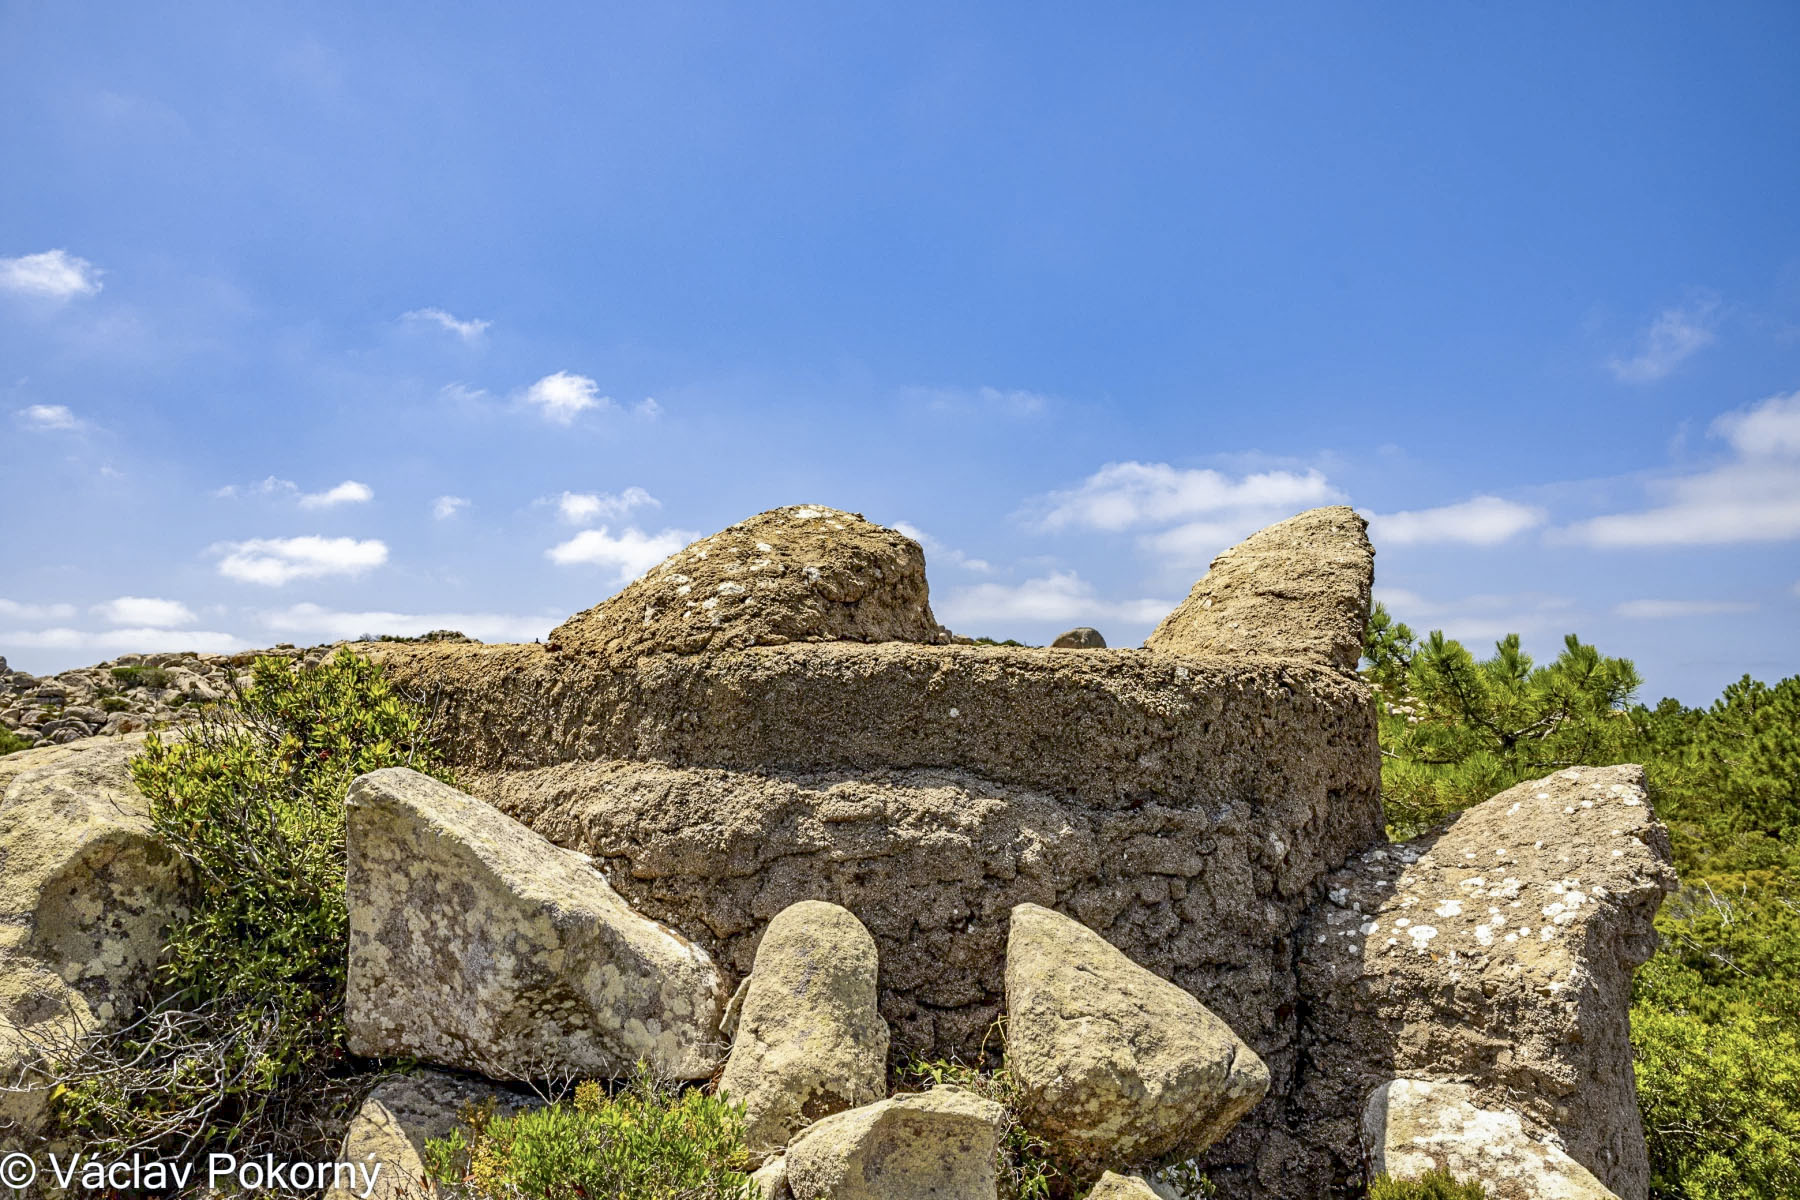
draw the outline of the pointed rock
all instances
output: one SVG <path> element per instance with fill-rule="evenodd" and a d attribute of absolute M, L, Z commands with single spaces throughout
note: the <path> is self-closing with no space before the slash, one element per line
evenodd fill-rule
<path fill-rule="evenodd" d="M 746 1105 L 746 1142 L 758 1156 L 778 1149 L 806 1125 L 831 1114 L 884 1097 L 889 1030 L 877 1010 L 877 949 L 868 931 L 846 908 L 820 901 L 805 901 L 787 907 L 769 923 L 757 951 L 730 1055 L 719 1083 L 721 1093 Z"/>
<path fill-rule="evenodd" d="M 1159 624 L 1144 644 L 1148 649 L 1174 653 L 1217 655 L 1248 655 L 1304 661 L 1354 671 L 1360 659 L 1364 629 L 1370 609 L 1374 551 L 1366 535 L 1366 522 L 1347 506 L 1313 509 L 1264 529 L 1219 555 L 1183 602 Z"/>
<path fill-rule="evenodd" d="M 1008 1064 L 1023 1093 L 1023 1116 L 1028 1126 L 1051 1141 L 1061 1155 L 1080 1166 L 1127 1166 L 1178 1153 L 1190 1158 L 1214 1143 L 1266 1094 L 1271 1079 L 1264 1063 L 1226 1024 L 1189 993 L 1142 968 L 1080 923 L 1038 905 L 1022 904 L 1013 909 L 1006 956 L 1007 1050 Z"/>
<path fill-rule="evenodd" d="M 351 1052 L 370 1057 L 409 1056 L 502 1078 L 617 1077 L 641 1059 L 667 1078 L 694 1079 L 710 1076 L 722 1049 L 716 1031 L 725 998 L 720 978 L 707 954 L 677 934 L 631 910 L 585 856 L 554 845 L 487 804 L 415 771 L 393 767 L 357 778 L 348 795 L 348 900 L 351 934 L 346 1017 Z"/>

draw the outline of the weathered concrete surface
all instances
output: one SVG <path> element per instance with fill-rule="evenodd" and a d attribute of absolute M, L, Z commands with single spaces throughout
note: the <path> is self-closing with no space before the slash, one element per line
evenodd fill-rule
<path fill-rule="evenodd" d="M 814 1124 L 793 1141 L 784 1157 L 788 1185 L 795 1200 L 988 1200 L 996 1194 L 996 1148 L 1005 1110 L 999 1105 L 951 1086 L 939 1086 L 926 1093 L 902 1096 L 838 1113 Z"/>
<path fill-rule="evenodd" d="M 710 1076 L 724 1050 L 716 1029 L 726 993 L 706 952 L 630 908 L 583 855 L 557 847 L 480 800 L 404 767 L 359 776 L 349 790 L 347 827 L 350 942 L 346 1011 L 349 1049 L 363 1056 L 411 1056 L 500 1078 L 611 1077 L 627 1071 L 640 1057 L 667 1077 L 692 1079 Z"/>
<path fill-rule="evenodd" d="M 186 876 L 180 860 L 152 833 L 147 802 L 131 780 L 127 760 L 141 749 L 143 735 L 78 740 L 0 757 L 0 1088 L 20 1084 L 43 1048 L 65 1046 L 81 1032 L 99 1032 L 125 1022 L 145 1000 L 167 928 L 185 912 Z M 0 1150 L 29 1144 L 44 1131 L 45 1091 L 0 1091 Z"/>
<path fill-rule="evenodd" d="M 818 901 L 803 901 L 785 908 L 769 923 L 759 946 L 728 1059 L 719 1081 L 719 1093 L 746 1105 L 746 1144 L 758 1157 L 779 1149 L 801 1128 L 830 1114 L 885 1098 L 889 1031 L 877 1010 L 878 949 L 865 927 L 844 907 Z"/>
<path fill-rule="evenodd" d="M 1617 1196 L 1549 1140 L 1530 1134 L 1516 1112 L 1475 1105 L 1473 1089 L 1459 1084 L 1397 1079 L 1379 1087 L 1371 1096 L 1363 1114 L 1363 1136 L 1372 1174 L 1385 1173 L 1397 1179 L 1412 1179 L 1437 1169 L 1447 1170 L 1457 1179 L 1481 1182 L 1491 1200 L 1618 1200 Z"/>
<path fill-rule="evenodd" d="M 1265 656 L 1286 661 L 1309 662 L 1354 672 L 1360 659 L 1364 628 L 1371 601 L 1374 551 L 1366 536 L 1366 522 L 1347 506 L 1313 509 L 1264 529 L 1218 556 L 1184 601 L 1149 635 L 1145 648 L 1180 653 Z"/>
<path fill-rule="evenodd" d="M 347 1128 L 337 1161 L 361 1168 L 353 1181 L 337 1176 L 324 1192 L 324 1200 L 366 1200 L 392 1200 L 415 1200 L 437 1194 L 425 1165 L 427 1141 L 446 1137 L 459 1128 L 465 1110 L 493 1101 L 495 1115 L 506 1116 L 541 1104 L 535 1097 L 522 1096 L 493 1084 L 434 1071 L 423 1071 L 382 1081 L 371 1091 Z M 373 1191 L 368 1191 L 367 1180 L 374 1179 Z"/>
<path fill-rule="evenodd" d="M 1328 879 L 1329 893 L 1299 937 L 1307 1020 L 1305 1048 L 1310 1065 L 1291 1107 L 1298 1116 L 1285 1164 L 1268 1163 L 1271 1186 L 1285 1179 L 1345 1178 L 1355 1171 L 1356 1117 L 1373 1088 L 1395 1076 L 1470 1082 L 1476 1104 L 1517 1111 L 1529 1126 L 1557 1136 L 1567 1153 L 1625 1200 L 1643 1200 L 1648 1190 L 1648 1169 L 1628 1043 L 1629 976 L 1655 949 L 1652 917 L 1674 880 L 1667 834 L 1647 803 L 1641 767 L 1571 769 L 1510 789 L 1406 844 L 1372 851 Z"/>
<path fill-rule="evenodd" d="M 565 651 L 596 654 L 624 662 L 642 655 L 825 641 L 946 643 L 950 635 L 938 625 L 929 607 L 923 550 L 912 539 L 854 514 L 803 504 L 765 512 L 686 547 L 601 604 L 570 618 L 552 632 L 549 644 Z"/>
<path fill-rule="evenodd" d="M 1006 969 L 1008 1067 L 1021 1090 L 1021 1114 L 1029 1128 L 1048 1139 L 1061 1159 L 1087 1169 L 1132 1167 L 1170 1156 L 1190 1159 L 1215 1143 L 1267 1093 L 1270 1080 L 1266 1066 L 1229 1026 L 1191 995 L 1139 966 L 1081 923 L 1039 906 L 1023 903 L 1012 910 Z"/>

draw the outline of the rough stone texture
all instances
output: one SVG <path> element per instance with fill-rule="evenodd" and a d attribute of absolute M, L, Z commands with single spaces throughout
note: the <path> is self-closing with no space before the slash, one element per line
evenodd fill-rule
<path fill-rule="evenodd" d="M 751 1174 L 751 1179 L 757 1190 L 759 1200 L 791 1200 L 792 1193 L 789 1187 L 785 1156 L 777 1155 L 768 1160 Z"/>
<path fill-rule="evenodd" d="M 41 1050 L 63 1047 L 80 1032 L 97 1032 L 124 1022 L 144 1000 L 167 928 L 184 912 L 185 875 L 179 860 L 152 833 L 145 799 L 131 781 L 127 760 L 141 748 L 142 737 L 84 739 L 0 757 L 0 1087 L 20 1083 Z M 28 1145 L 41 1134 L 46 1094 L 40 1091 L 0 1092 L 0 1148 Z"/>
<path fill-rule="evenodd" d="M 1005 1116 L 1002 1106 L 951 1086 L 939 1086 L 926 1093 L 902 1096 L 835 1114 L 806 1129 L 790 1146 L 785 1156 L 787 1181 L 795 1200 L 993 1200 L 997 1186 L 995 1165 L 998 1131 Z"/>
<path fill-rule="evenodd" d="M 1077 627 L 1058 635 L 1051 643 L 1052 648 L 1069 649 L 1106 649 L 1106 641 L 1097 629 L 1090 627 Z"/>
<path fill-rule="evenodd" d="M 781 1148 L 797 1131 L 823 1116 L 884 1098 L 889 1031 L 877 1010 L 877 947 L 867 931 L 846 908 L 818 901 L 804 901 L 785 908 L 768 925 L 759 945 L 732 1047 L 718 1087 L 721 1093 L 746 1105 L 746 1143 L 758 1155 Z"/>
<path fill-rule="evenodd" d="M 1380 1087 L 1371 1096 L 1363 1116 L 1363 1135 L 1372 1174 L 1386 1173 L 1398 1179 L 1412 1179 L 1435 1169 L 1444 1169 L 1460 1180 L 1480 1181 L 1493 1200 L 1618 1200 L 1617 1196 L 1549 1140 L 1530 1135 L 1516 1112 L 1476 1106 L 1469 1086 L 1398 1078 Z"/>
<path fill-rule="evenodd" d="M 481 801 L 403 767 L 360 776 L 348 795 L 348 901 L 351 935 L 346 1014 L 350 1050 L 365 1057 L 408 1055 L 497 1077 L 614 1076 L 642 1058 L 668 1077 L 689 1079 L 710 1076 L 722 1049 L 716 1029 L 725 997 L 718 974 L 704 950 L 630 909 L 584 855 L 558 848 Z"/>
<path fill-rule="evenodd" d="M 1139 966 L 1079 922 L 1034 904 L 1013 908 L 1006 954 L 1007 1061 L 1022 1094 L 1021 1115 L 1031 1129 L 1049 1139 L 1060 1157 L 1093 1168 L 1143 1164 L 1170 1155 L 1191 1158 L 1214 1144 L 1268 1092 L 1269 1069 L 1229 1026 L 1188 993 Z"/>
<path fill-rule="evenodd" d="M 1264 529 L 1218 556 L 1184 601 L 1156 627 L 1144 645 L 1165 652 L 1263 656 L 1355 670 L 1360 657 L 1373 580 L 1373 549 L 1366 536 L 1366 522 L 1347 506 L 1332 506 L 1308 511 Z"/>
<path fill-rule="evenodd" d="M 1648 1173 L 1628 1040 L 1629 974 L 1654 951 L 1653 914 L 1674 881 L 1667 834 L 1646 803 L 1641 767 L 1569 769 L 1510 789 L 1404 845 L 1374 849 L 1329 879 L 1329 893 L 1301 935 L 1301 977 L 1309 1017 L 1305 1046 L 1312 1068 L 1295 1098 L 1302 1178 L 1348 1177 L 1357 1166 L 1345 1152 L 1363 1103 L 1374 1087 L 1396 1076 L 1470 1082 L 1475 1103 L 1519 1112 L 1528 1126 L 1557 1136 L 1566 1152 L 1626 1200 L 1644 1200 Z"/>
<path fill-rule="evenodd" d="M 1160 1200 L 1159 1195 L 1144 1178 L 1134 1175 L 1120 1175 L 1107 1170 L 1087 1194 L 1087 1200 Z"/>
<path fill-rule="evenodd" d="M 923 550 L 913 540 L 852 513 L 804 504 L 771 510 L 696 542 L 673 555 L 608 600 L 565 621 L 549 636 L 552 647 L 627 661 L 641 655 L 825 641 L 946 643 L 949 639 L 930 611 Z"/>
<path fill-rule="evenodd" d="M 426 1170 L 424 1155 L 428 1140 L 446 1137 L 460 1126 L 464 1110 L 494 1100 L 496 1115 L 509 1115 L 542 1103 L 532 1097 L 521 1096 L 484 1081 L 466 1079 L 431 1070 L 385 1080 L 373 1089 L 347 1127 L 338 1162 L 356 1164 L 374 1174 L 375 1185 L 366 1200 L 399 1200 L 436 1194 Z M 364 1200 L 365 1176 L 359 1173 L 353 1188 L 337 1186 L 339 1179 L 324 1191 L 324 1200 Z"/>

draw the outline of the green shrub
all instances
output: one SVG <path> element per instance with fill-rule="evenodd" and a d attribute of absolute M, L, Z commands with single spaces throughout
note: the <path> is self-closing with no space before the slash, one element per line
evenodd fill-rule
<path fill-rule="evenodd" d="M 571 1101 L 505 1117 L 494 1116 L 492 1104 L 465 1113 L 465 1127 L 427 1144 L 426 1163 L 444 1193 L 474 1198 L 530 1197 L 543 1200 L 751 1200 L 759 1194 L 746 1173 L 743 1108 L 702 1092 L 660 1084 L 641 1063 L 630 1080 L 612 1096 L 595 1082 L 582 1083 Z"/>
<path fill-rule="evenodd" d="M 152 689 L 159 689 L 169 686 L 173 675 L 164 668 L 140 665 L 111 668 L 111 676 L 125 689 L 142 687 Z"/>
<path fill-rule="evenodd" d="M 446 777 L 427 744 L 427 729 L 416 708 L 395 692 L 379 668 L 347 651 L 315 667 L 297 669 L 281 658 L 257 659 L 248 685 L 171 741 L 152 734 L 131 767 L 157 833 L 185 862 L 192 880 L 192 914 L 169 932 L 153 1007 L 124 1032 L 94 1041 L 67 1075 L 60 1098 L 62 1123 L 91 1154 L 150 1148 L 188 1152 L 211 1145 L 266 1151 L 312 1149 L 331 1139 L 329 1107 L 349 1100 L 340 1078 L 357 1070 L 343 1050 L 343 1002 L 347 952 L 344 825 L 346 787 L 357 774 L 401 764 Z"/>
<path fill-rule="evenodd" d="M 1414 1179 L 1396 1180 L 1384 1174 L 1372 1181 L 1368 1193 L 1369 1200 L 1486 1200 L 1488 1194 L 1478 1181 L 1457 1181 L 1447 1170 L 1434 1170 Z"/>
<path fill-rule="evenodd" d="M 18 736 L 10 729 L 0 725 L 0 757 L 9 754 L 29 748 L 30 744 Z"/>
<path fill-rule="evenodd" d="M 114 695 L 110 695 L 101 698 L 98 706 L 102 711 L 111 712 L 125 711 L 131 708 L 131 702 L 122 697 Z"/>

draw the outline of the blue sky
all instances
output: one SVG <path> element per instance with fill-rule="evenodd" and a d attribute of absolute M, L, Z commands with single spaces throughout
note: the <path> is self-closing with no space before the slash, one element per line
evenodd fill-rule
<path fill-rule="evenodd" d="M 1379 590 L 1400 618 L 1485 646 L 1510 629 L 1546 659 L 1569 631 L 1639 662 L 1645 695 L 1701 703 L 1745 671 L 1770 680 L 1800 671 L 1800 39 L 1796 5 L 1145 5 L 141 6 L 0 2 L 0 467 L 8 509 L 0 571 L 0 655 L 39 673 L 142 649 L 247 647 L 451 625 L 491 641 L 537 636 L 690 538 L 781 503 L 830 503 L 923 535 L 938 615 L 959 632 L 1039 640 L 1081 622 L 1132 645 L 1233 539 L 1312 504 L 1347 501 L 1374 518 Z"/>

